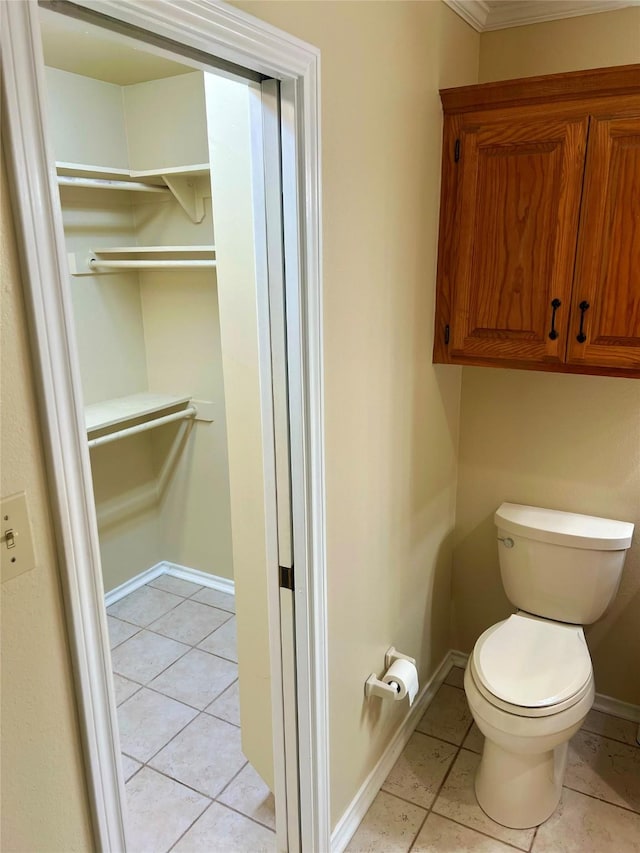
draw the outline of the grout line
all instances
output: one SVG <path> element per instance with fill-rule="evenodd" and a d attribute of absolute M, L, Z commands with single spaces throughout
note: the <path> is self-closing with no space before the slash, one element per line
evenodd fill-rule
<path fill-rule="evenodd" d="M 272 827 L 241 811 L 237 808 L 229 805 L 216 799 L 214 802 L 222 807 L 231 811 L 248 820 L 261 827 L 262 827 L 275 834 L 275 829 Z"/>
<path fill-rule="evenodd" d="M 539 828 L 539 825 L 535 827 L 535 829 L 534 833 L 529 849 L 529 853 L 532 853 L 533 849 L 537 836 Z"/>
<path fill-rule="evenodd" d="M 215 801 L 218 801 L 219 797 L 224 793 L 231 784 L 239 775 L 245 768 L 249 764 L 249 760 L 245 760 L 245 762 L 242 766 L 234 775 L 223 787 L 217 794 L 214 798 Z"/>
<path fill-rule="evenodd" d="M 170 853 L 191 829 L 195 824 L 212 806 L 214 801 L 211 801 L 206 807 L 192 822 L 168 849 L 165 853 Z"/>
<path fill-rule="evenodd" d="M 424 826 L 430 814 L 433 814 L 433 808 L 442 790 L 461 751 L 462 745 L 470 730 L 473 720 L 472 720 L 467 727 L 466 731 L 462 739 L 461 744 L 457 745 L 456 752 L 453 756 L 451 761 L 436 791 L 432 801 L 423 820 L 408 849 L 409 853 L 414 847 L 418 837 Z"/>
<path fill-rule="evenodd" d="M 621 805 L 605 799 L 594 794 L 591 794 L 573 787 L 565 782 L 562 786 L 574 792 L 598 801 L 637 815 L 640 814 L 640 810 L 634 809 L 628 806 Z"/>

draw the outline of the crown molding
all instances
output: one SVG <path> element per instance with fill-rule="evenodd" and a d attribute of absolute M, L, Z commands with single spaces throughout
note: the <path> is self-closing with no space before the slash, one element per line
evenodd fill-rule
<path fill-rule="evenodd" d="M 508 0 L 498 3 L 481 0 L 443 0 L 449 7 L 479 32 L 490 31 L 597 13 L 614 11 L 631 6 L 640 5 L 640 0 L 519 0 L 512 2 Z"/>
<path fill-rule="evenodd" d="M 485 31 L 490 10 L 485 0 L 443 0 L 448 6 L 476 30 L 480 32 Z"/>

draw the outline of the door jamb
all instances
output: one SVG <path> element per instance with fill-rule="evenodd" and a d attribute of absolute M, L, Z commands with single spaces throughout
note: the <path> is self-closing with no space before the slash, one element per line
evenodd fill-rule
<path fill-rule="evenodd" d="M 296 570 L 295 601 L 300 803 L 303 850 L 328 850 L 330 846 L 329 812 L 323 401 L 322 347 L 319 50 L 236 9 L 214 0 L 184 0 L 142 4 L 133 0 L 75 0 L 78 6 L 281 80 L 282 101 L 284 225 L 291 432 L 294 556 Z M 7 118 L 13 199 L 18 230 L 47 464 L 87 769 L 87 777 L 98 849 L 125 851 L 123 782 L 119 765 L 117 729 L 111 683 L 110 660 L 86 435 L 80 414 L 80 387 L 68 291 L 63 229 L 57 210 L 57 185 L 46 140 L 42 50 L 36 1 L 2 4 L 3 107 Z"/>

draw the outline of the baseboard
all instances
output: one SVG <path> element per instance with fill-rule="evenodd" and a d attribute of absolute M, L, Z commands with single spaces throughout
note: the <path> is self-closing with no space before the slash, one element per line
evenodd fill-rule
<path fill-rule="evenodd" d="M 162 561 L 144 571 L 105 594 L 105 608 L 110 606 L 139 588 L 149 583 L 162 575 L 168 575 L 229 594 L 233 595 L 235 591 L 234 581 L 167 561 Z"/>
<path fill-rule="evenodd" d="M 165 567 L 164 573 L 174 577 L 193 582 L 209 588 L 217 590 L 221 592 L 233 595 L 235 594 L 235 585 L 233 580 L 214 575 L 203 571 L 184 566 L 166 561 L 161 564 Z"/>
<path fill-rule="evenodd" d="M 460 653 L 448 652 L 430 679 L 420 692 L 415 703 L 408 711 L 388 746 L 346 810 L 331 835 L 331 853 L 342 853 L 354 834 L 372 803 L 393 766 L 404 749 L 426 709 L 453 666 L 458 666 L 455 655 Z"/>
<path fill-rule="evenodd" d="M 592 709 L 634 722 L 640 723 L 640 706 L 629 703 L 601 694 L 596 694 Z"/>

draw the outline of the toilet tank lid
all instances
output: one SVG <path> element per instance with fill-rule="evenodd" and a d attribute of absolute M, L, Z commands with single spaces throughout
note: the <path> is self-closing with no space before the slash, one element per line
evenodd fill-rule
<path fill-rule="evenodd" d="M 571 547 L 595 550 L 621 550 L 630 548 L 634 527 L 633 523 L 505 502 L 498 509 L 495 514 L 495 523 L 501 530 L 523 536 L 527 538 Z"/>

